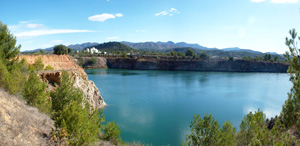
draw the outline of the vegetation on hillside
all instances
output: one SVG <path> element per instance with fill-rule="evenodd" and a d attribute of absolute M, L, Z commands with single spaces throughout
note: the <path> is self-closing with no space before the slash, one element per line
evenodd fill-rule
<path fill-rule="evenodd" d="M 44 70 L 44 65 L 40 56 L 32 65 L 28 65 L 24 59 L 20 60 L 19 59 L 20 46 L 16 46 L 16 39 L 9 31 L 6 26 L 0 22 L 0 86 L 6 89 L 11 94 L 15 94 L 20 93 L 27 103 L 29 105 L 37 107 L 41 111 L 49 115 L 55 122 L 55 129 L 52 130 L 52 136 L 49 142 L 55 145 L 92 145 L 102 139 L 104 134 L 105 138 L 115 142 L 117 140 L 117 145 L 121 143 L 120 132 L 117 125 L 113 124 L 108 124 L 108 130 L 102 130 L 104 120 L 104 116 L 101 111 L 99 111 L 92 109 L 88 102 L 84 98 L 83 93 L 78 89 L 73 86 L 74 82 L 67 72 L 64 71 L 61 76 L 59 85 L 57 85 L 56 90 L 50 93 L 46 91 L 46 83 L 42 82 L 36 72 Z M 65 50 L 58 50 L 57 54 L 62 54 L 65 52 L 59 52 Z M 50 66 L 47 66 L 46 69 L 54 69 Z M 110 132 L 112 128 L 114 132 Z"/>
<path fill-rule="evenodd" d="M 300 39 L 297 35 L 295 29 L 289 31 L 292 38 L 286 38 L 286 44 L 289 48 L 289 52 L 284 55 L 290 66 L 288 71 L 291 75 L 290 80 L 293 84 L 293 86 L 288 94 L 288 98 L 285 103 L 279 116 L 271 119 L 271 120 L 265 118 L 265 114 L 259 109 L 255 113 L 250 112 L 241 120 L 240 129 L 235 135 L 235 130 L 230 123 L 231 122 L 226 121 L 221 129 L 216 120 L 210 115 L 205 115 L 202 119 L 198 114 L 190 124 L 191 133 L 187 135 L 182 145 L 196 146 L 207 145 L 248 145 L 255 146 L 274 145 L 278 146 L 289 145 L 300 145 L 299 135 L 300 131 L 300 113 L 299 115 L 300 107 L 300 67 L 299 63 L 300 48 L 297 48 L 297 43 Z M 273 58 L 269 55 L 265 55 L 262 59 L 269 60 Z"/>
<path fill-rule="evenodd" d="M 121 52 L 126 52 L 130 53 L 137 52 L 137 50 L 131 48 L 125 45 L 118 42 L 109 42 L 105 43 L 94 46 L 95 48 L 102 52 L 114 53 Z"/>

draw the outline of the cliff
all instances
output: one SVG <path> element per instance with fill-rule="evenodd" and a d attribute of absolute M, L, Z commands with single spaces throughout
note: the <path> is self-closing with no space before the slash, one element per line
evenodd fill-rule
<path fill-rule="evenodd" d="M 91 66 L 88 66 L 88 68 L 103 68 L 126 69 L 150 70 L 169 70 L 192 71 L 213 71 L 236 72 L 269 72 L 286 73 L 288 68 L 288 64 L 284 63 L 269 62 L 261 61 L 233 60 L 235 61 L 219 60 L 211 60 L 207 61 L 193 60 L 174 60 L 152 59 L 132 59 L 116 58 L 98 59 L 103 57 L 98 57 L 97 63 Z M 89 60 L 86 56 L 83 60 Z M 103 64 L 107 64 L 104 66 Z M 103 65 L 97 65 L 101 64 Z"/>
<path fill-rule="evenodd" d="M 107 59 L 103 57 L 95 57 L 96 59 L 96 63 L 94 64 L 90 64 L 89 61 L 91 58 L 92 57 L 82 57 L 80 58 L 74 59 L 74 61 L 78 63 L 81 62 L 83 66 L 87 69 L 91 69 L 104 68 L 108 68 L 107 65 Z"/>
<path fill-rule="evenodd" d="M 89 80 L 87 75 L 81 67 L 76 64 L 69 56 L 65 55 L 23 55 L 19 57 L 21 58 L 25 58 L 28 64 L 33 64 L 38 57 L 41 57 L 43 62 L 45 66 L 49 65 L 53 67 L 55 69 L 52 71 L 43 71 L 38 73 L 41 79 L 47 83 L 48 90 L 53 90 L 55 83 L 59 85 L 59 79 L 61 75 L 63 70 L 67 71 L 71 75 L 74 80 L 74 86 L 80 89 L 83 93 L 85 97 L 85 100 L 87 100 L 93 108 L 97 109 L 102 108 L 106 106 L 106 104 L 94 82 Z"/>

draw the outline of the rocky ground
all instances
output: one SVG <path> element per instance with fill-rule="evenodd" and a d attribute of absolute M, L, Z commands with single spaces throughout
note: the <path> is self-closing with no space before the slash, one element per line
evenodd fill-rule
<path fill-rule="evenodd" d="M 54 126 L 54 121 L 48 116 L 38 111 L 38 109 L 25 104 L 25 101 L 18 97 L 10 95 L 3 90 L 5 89 L 0 88 L 0 145 L 6 145 L 8 146 L 13 145 L 24 146 L 37 145 L 35 146 L 42 145 L 49 145 L 48 140 L 50 136 L 49 134 Z"/>

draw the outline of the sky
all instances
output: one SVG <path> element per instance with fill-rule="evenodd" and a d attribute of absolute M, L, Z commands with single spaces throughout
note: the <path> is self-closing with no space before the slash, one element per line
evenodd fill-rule
<path fill-rule="evenodd" d="M 73 44 L 79 44 L 87 42 L 96 42 L 100 43 L 112 41 L 119 41 L 142 42 L 151 41 L 155 42 L 160 41 L 165 42 L 169 41 L 178 42 L 196 43 L 206 47 L 215 47 L 220 49 L 231 47 L 236 47 L 264 52 L 272 52 L 283 53 L 289 49 L 285 46 L 285 38 L 289 35 L 288 31 L 293 28 L 300 32 L 300 4 L 299 0 L 25 0 L 1 0 L 0 17 L 0 21 L 8 26 L 11 32 L 17 39 L 17 43 L 22 45 L 21 51 L 41 48 L 45 48 L 60 44 L 68 45 Z"/>

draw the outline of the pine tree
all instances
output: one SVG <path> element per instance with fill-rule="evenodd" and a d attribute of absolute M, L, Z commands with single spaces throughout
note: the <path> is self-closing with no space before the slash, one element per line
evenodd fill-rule
<path fill-rule="evenodd" d="M 20 45 L 16 46 L 16 39 L 10 32 L 5 24 L 2 24 L 2 22 L 0 22 L 0 60 L 1 58 L 3 62 L 7 67 L 10 72 L 12 70 L 11 66 L 17 62 L 18 62 L 18 57 L 20 50 L 21 46 Z"/>
<path fill-rule="evenodd" d="M 90 108 L 90 105 L 84 100 L 83 93 L 78 89 L 73 86 L 74 82 L 67 72 L 63 71 L 60 81 L 59 86 L 56 91 L 51 93 L 52 101 L 53 118 L 55 119 L 55 124 L 56 128 L 63 130 L 63 129 L 67 130 L 64 132 L 67 133 L 66 137 L 70 145 L 88 145 L 96 140 L 97 140 L 98 136 L 101 131 L 101 123 L 104 122 L 104 117 L 102 113 Z"/>
<path fill-rule="evenodd" d="M 290 74 L 290 80 L 293 84 L 293 86 L 288 94 L 288 99 L 286 100 L 282 110 L 281 115 L 283 118 L 284 123 L 289 127 L 296 124 L 300 132 L 300 119 L 297 117 L 300 117 L 299 110 L 300 112 L 300 74 L 299 55 L 300 55 L 299 51 L 300 51 L 297 47 L 297 40 L 295 39 L 300 39 L 299 37 L 297 38 L 297 34 L 295 30 L 295 29 L 289 31 L 291 38 L 286 38 L 286 44 L 289 48 L 289 52 L 286 52 L 284 55 L 286 59 L 289 63 L 290 65 L 288 71 Z"/>
<path fill-rule="evenodd" d="M 220 126 L 218 123 L 211 114 L 206 114 L 203 119 L 201 118 L 199 114 L 196 116 L 194 116 L 194 120 L 191 122 L 190 126 L 191 130 L 191 134 L 188 134 L 186 137 L 186 141 L 182 144 L 184 145 L 193 146 L 212 145 L 217 145 L 219 140 L 220 134 L 219 130 Z"/>
<path fill-rule="evenodd" d="M 119 125 L 118 124 L 116 125 L 114 121 L 111 121 L 109 122 L 105 125 L 103 129 L 104 133 L 104 137 L 103 135 L 104 140 L 109 141 L 110 141 L 115 144 L 119 144 L 123 143 L 121 138 L 120 135 L 121 133 L 119 129 Z"/>
<path fill-rule="evenodd" d="M 48 99 L 49 95 L 49 92 L 45 92 L 47 87 L 46 83 L 40 81 L 40 79 L 37 74 L 36 74 L 34 69 L 31 69 L 30 72 L 27 82 L 25 82 L 22 92 L 23 97 L 25 98 L 28 104 L 36 107 L 42 111 L 46 113 L 50 114 L 51 106 L 51 101 L 52 100 Z"/>
<path fill-rule="evenodd" d="M 37 71 L 42 71 L 44 69 L 44 65 L 41 57 L 40 55 L 37 60 L 36 59 L 33 65 L 35 66 L 35 67 Z"/>

